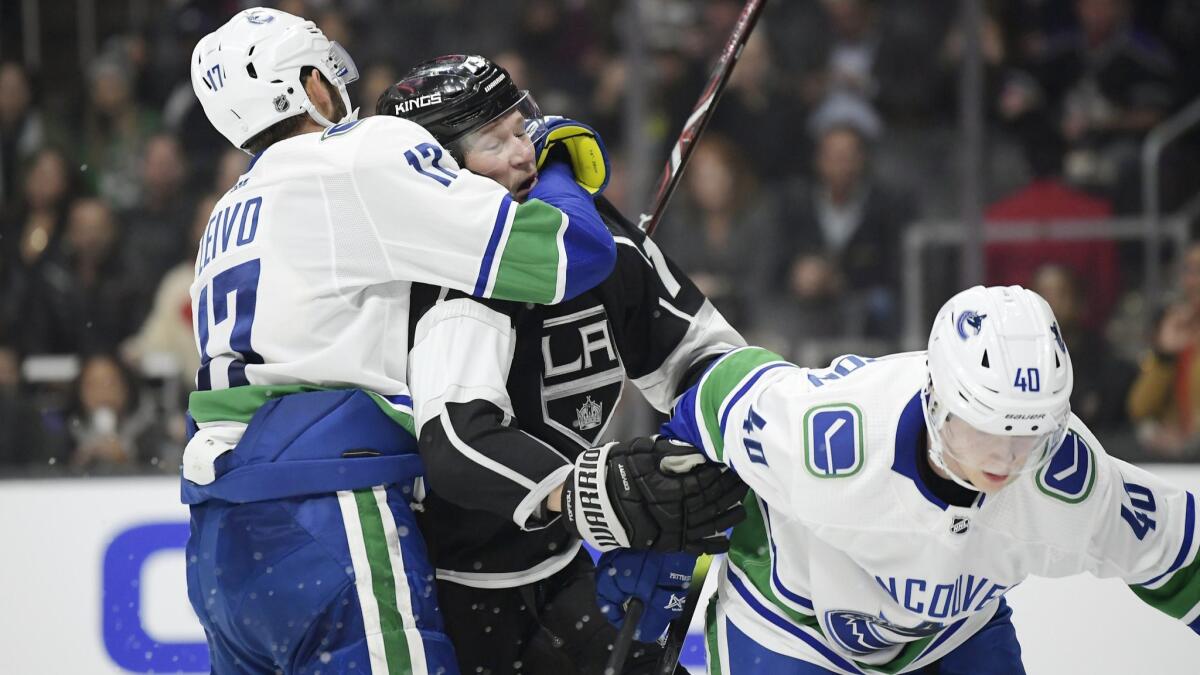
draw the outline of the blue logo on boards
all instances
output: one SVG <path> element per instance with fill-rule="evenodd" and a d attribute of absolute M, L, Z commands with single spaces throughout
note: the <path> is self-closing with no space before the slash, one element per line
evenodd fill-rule
<path fill-rule="evenodd" d="M 804 417 L 806 469 L 813 475 L 822 478 L 837 478 L 849 476 L 861 469 L 863 462 L 863 451 L 861 411 L 849 402 L 814 407 Z"/>
<path fill-rule="evenodd" d="M 1094 454 L 1083 439 L 1073 432 L 1066 435 L 1065 439 L 1044 467 L 1037 473 L 1037 485 L 1042 492 L 1061 501 L 1069 503 L 1078 503 L 1087 498 L 1095 482 L 1095 459 Z"/>
<path fill-rule="evenodd" d="M 957 331 L 961 339 L 965 340 L 974 335 L 979 335 L 982 329 L 982 322 L 987 316 L 986 314 L 980 315 L 970 309 L 961 313 L 958 318 L 956 325 Z M 967 334 L 970 330 L 970 335 Z"/>
<path fill-rule="evenodd" d="M 141 579 L 144 565 L 151 555 L 160 551 L 185 549 L 190 527 L 186 522 L 162 522 L 135 526 L 118 534 L 109 545 L 103 560 L 101 609 L 103 639 L 106 651 L 115 663 L 126 670 L 137 673 L 166 672 L 209 672 L 210 666 L 207 646 L 204 642 L 190 643 L 159 643 L 148 634 L 141 621 Z"/>

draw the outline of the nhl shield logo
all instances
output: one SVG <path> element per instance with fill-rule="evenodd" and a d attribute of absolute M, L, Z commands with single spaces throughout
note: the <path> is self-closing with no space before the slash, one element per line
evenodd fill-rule
<path fill-rule="evenodd" d="M 965 534 L 969 529 L 970 524 L 969 522 L 969 518 L 961 516 L 954 516 L 950 529 L 951 533 L 956 534 Z"/>
<path fill-rule="evenodd" d="M 273 101 L 275 110 L 281 113 L 286 111 L 291 105 L 284 94 L 280 94 Z"/>

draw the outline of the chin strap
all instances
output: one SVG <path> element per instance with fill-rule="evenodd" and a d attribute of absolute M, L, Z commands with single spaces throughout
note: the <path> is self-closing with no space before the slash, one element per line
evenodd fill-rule
<path fill-rule="evenodd" d="M 935 443 L 931 441 L 928 451 L 928 455 L 934 466 L 951 479 L 955 483 L 965 488 L 974 492 L 980 492 L 979 488 L 968 481 L 957 476 L 945 463 L 944 458 L 943 448 L 940 442 Z"/>

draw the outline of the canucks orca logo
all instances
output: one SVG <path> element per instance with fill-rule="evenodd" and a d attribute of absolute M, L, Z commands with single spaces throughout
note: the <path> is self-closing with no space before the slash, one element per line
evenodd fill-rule
<path fill-rule="evenodd" d="M 842 649 L 856 655 L 867 655 L 891 647 L 935 634 L 944 628 L 944 624 L 931 621 L 925 621 L 913 627 L 899 626 L 890 622 L 883 615 L 877 616 L 851 610 L 830 610 L 825 613 L 826 632 Z"/>
<path fill-rule="evenodd" d="M 971 310 L 968 310 L 961 313 L 957 320 L 956 328 L 961 339 L 965 340 L 972 336 L 980 334 L 982 327 L 982 321 L 989 315 L 983 314 L 979 314 Z M 968 328 L 973 332 L 968 336 Z"/>
<path fill-rule="evenodd" d="M 272 22 L 275 18 L 273 15 L 265 13 L 256 12 L 247 15 L 246 18 L 248 22 L 258 25 L 263 25 Z"/>

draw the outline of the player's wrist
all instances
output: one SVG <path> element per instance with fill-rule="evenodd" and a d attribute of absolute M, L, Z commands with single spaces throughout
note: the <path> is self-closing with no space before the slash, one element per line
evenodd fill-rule
<path fill-rule="evenodd" d="M 546 499 L 545 504 L 547 512 L 558 513 L 563 511 L 563 497 L 565 482 L 553 489 Z"/>

